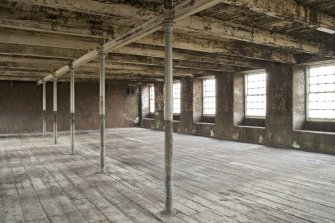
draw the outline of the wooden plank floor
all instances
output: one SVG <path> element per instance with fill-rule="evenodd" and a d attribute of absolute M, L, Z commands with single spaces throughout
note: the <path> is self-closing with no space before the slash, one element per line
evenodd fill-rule
<path fill-rule="evenodd" d="M 154 222 L 258 222 L 262 223 L 277 222 L 312 222 L 335 223 L 335 156 L 298 151 L 272 148 L 258 145 L 218 140 L 202 137 L 175 134 L 174 167 L 175 172 L 174 203 L 176 214 L 170 217 L 160 214 L 164 206 L 164 175 L 163 162 L 164 158 L 163 133 L 145 129 L 132 128 L 130 129 L 111 129 L 106 132 L 107 174 L 99 174 L 99 132 L 93 131 L 77 134 L 77 146 L 76 155 L 70 155 L 69 136 L 64 133 L 60 136 L 58 145 L 53 145 L 52 137 L 21 137 L 0 139 L 0 180 L 1 184 L 0 199 L 0 222 L 137 222 L 149 223 Z"/>

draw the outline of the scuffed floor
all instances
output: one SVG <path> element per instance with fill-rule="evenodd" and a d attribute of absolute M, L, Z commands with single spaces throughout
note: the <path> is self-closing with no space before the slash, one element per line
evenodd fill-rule
<path fill-rule="evenodd" d="M 145 223 L 156 222 L 261 222 L 314 222 L 331 223 L 335 222 L 335 156 L 298 151 L 272 148 L 258 145 L 218 140 L 203 137 L 175 134 L 174 163 L 174 205 L 176 213 L 169 217 L 160 214 L 164 207 L 164 132 L 135 128 L 107 130 L 106 135 L 107 174 L 99 174 L 99 131 L 90 131 L 76 134 L 76 155 L 70 155 L 69 136 L 63 132 L 60 136 L 58 145 L 52 145 L 53 137 L 26 137 L 4 138 L 0 139 L 0 181 L 1 185 L 0 208 L 0 222 L 141 222 Z"/>

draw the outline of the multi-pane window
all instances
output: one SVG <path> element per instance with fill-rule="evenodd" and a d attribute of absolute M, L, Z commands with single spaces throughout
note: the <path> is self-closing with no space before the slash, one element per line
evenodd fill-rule
<path fill-rule="evenodd" d="M 203 115 L 215 115 L 216 110 L 215 103 L 215 79 L 206 79 L 204 80 L 203 81 Z"/>
<path fill-rule="evenodd" d="M 177 83 L 173 83 L 173 113 L 175 114 L 179 114 L 180 112 L 181 95 L 181 87 L 180 82 L 175 82 Z"/>
<path fill-rule="evenodd" d="M 152 114 L 155 112 L 155 92 L 154 85 L 149 85 L 149 113 Z"/>
<path fill-rule="evenodd" d="M 330 64 L 332 65 L 318 66 L 309 68 L 308 77 L 308 97 L 307 101 L 308 101 L 307 117 L 310 119 L 335 119 L 335 64 Z"/>
<path fill-rule="evenodd" d="M 246 74 L 245 77 L 245 116 L 248 117 L 265 117 L 266 113 L 266 73 L 262 72 L 263 73 L 254 73 Z"/>

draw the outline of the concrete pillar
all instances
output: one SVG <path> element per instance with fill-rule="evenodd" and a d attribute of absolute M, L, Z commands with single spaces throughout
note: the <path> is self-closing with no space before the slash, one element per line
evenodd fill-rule
<path fill-rule="evenodd" d="M 155 95 L 155 113 L 154 115 L 155 129 L 163 130 L 164 128 L 164 88 L 164 83 L 160 82 L 156 82 L 154 85 Z"/>
<path fill-rule="evenodd" d="M 46 126 L 47 120 L 46 105 L 46 82 L 43 82 L 43 135 L 45 138 L 46 134 Z"/>
<path fill-rule="evenodd" d="M 228 139 L 232 139 L 233 135 L 234 127 L 234 73 L 220 73 L 216 75 L 216 105 L 215 128 L 215 137 L 220 138 Z"/>
<path fill-rule="evenodd" d="M 100 106 L 99 105 L 100 117 L 100 154 L 101 172 L 104 173 L 105 171 L 105 59 L 106 55 L 101 48 L 99 53 L 100 71 L 100 98 L 99 102 Z"/>
<path fill-rule="evenodd" d="M 235 73 L 233 79 L 234 77 L 234 84 L 233 82 L 234 87 L 233 91 L 234 97 L 234 126 L 241 125 L 243 122 L 244 117 L 245 101 L 244 89 L 245 87 L 244 78 L 244 74 L 239 73 Z"/>
<path fill-rule="evenodd" d="M 304 128 L 304 124 L 306 119 L 306 89 L 305 91 L 306 82 L 305 71 L 306 67 L 301 65 L 294 65 L 293 68 L 293 87 L 292 85 L 293 93 L 293 129 L 296 130 L 300 130 Z"/>
<path fill-rule="evenodd" d="M 70 129 L 71 147 L 71 154 L 75 154 L 75 87 L 74 68 L 70 68 Z"/>
<path fill-rule="evenodd" d="M 203 113 L 203 79 L 193 79 L 193 121 L 196 122 L 201 122 Z"/>
<path fill-rule="evenodd" d="M 180 126 L 181 132 L 190 134 L 192 133 L 193 123 L 193 78 L 189 77 L 183 77 L 185 78 L 181 78 L 181 101 L 180 122 Z"/>
<path fill-rule="evenodd" d="M 292 129 L 293 125 L 292 110 L 292 86 L 293 72 L 292 65 L 281 64 L 277 63 L 271 67 L 266 68 L 267 76 L 267 106 L 265 126 L 266 126 L 266 134 L 265 141 L 266 145 L 278 147 L 287 147 L 291 146 L 292 142 Z"/>
<path fill-rule="evenodd" d="M 53 124 L 53 129 L 54 131 L 53 130 L 54 140 L 54 144 L 57 144 L 58 133 L 57 126 L 57 79 L 54 75 L 53 84 L 53 111 L 54 115 Z"/>
<path fill-rule="evenodd" d="M 173 148 L 173 67 L 172 44 L 172 32 L 174 23 L 170 22 L 165 22 L 164 25 L 165 49 L 165 89 L 164 93 L 165 103 L 164 109 L 165 129 L 165 196 L 166 194 L 165 201 L 165 211 L 167 214 L 171 214 L 173 209 L 172 193 L 173 183 L 173 172 L 172 168 Z"/>

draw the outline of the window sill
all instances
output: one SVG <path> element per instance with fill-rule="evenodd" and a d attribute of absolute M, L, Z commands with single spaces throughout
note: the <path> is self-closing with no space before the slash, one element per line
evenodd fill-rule
<path fill-rule="evenodd" d="M 243 128 L 258 129 L 264 129 L 265 131 L 265 127 L 256 126 L 242 125 L 235 125 L 237 126 L 233 126 L 239 128 Z"/>
<path fill-rule="evenodd" d="M 214 127 L 215 123 L 203 122 L 194 122 L 194 124 L 201 125 L 213 125 Z"/>
<path fill-rule="evenodd" d="M 298 133 L 307 133 L 316 134 L 331 135 L 335 135 L 335 132 L 320 131 L 308 130 L 293 130 L 293 132 Z"/>
<path fill-rule="evenodd" d="M 154 120 L 154 118 L 150 118 L 146 117 L 148 118 L 142 118 L 142 120 Z"/>

